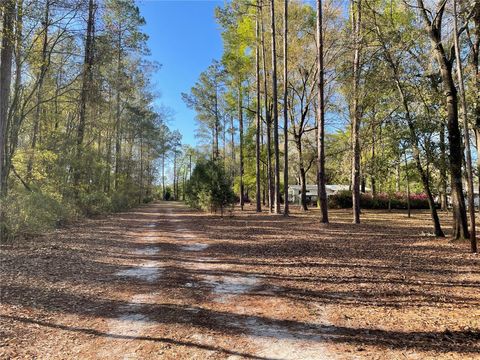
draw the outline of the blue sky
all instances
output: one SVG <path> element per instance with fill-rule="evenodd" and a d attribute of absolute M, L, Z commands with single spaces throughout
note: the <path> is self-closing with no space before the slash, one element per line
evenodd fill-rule
<path fill-rule="evenodd" d="M 186 107 L 181 98 L 181 93 L 189 91 L 198 78 L 200 73 L 207 68 L 213 59 L 219 59 L 222 54 L 222 42 L 219 28 L 214 17 L 214 10 L 216 6 L 222 5 L 224 1 L 178 0 L 138 0 L 140 10 L 146 21 L 144 32 L 150 36 L 148 43 L 151 51 L 151 59 L 161 64 L 162 68 L 154 77 L 153 81 L 156 91 L 160 92 L 161 96 L 158 102 L 172 109 L 174 114 L 169 124 L 171 129 L 178 129 L 183 135 L 183 143 L 195 145 L 195 113 Z"/>

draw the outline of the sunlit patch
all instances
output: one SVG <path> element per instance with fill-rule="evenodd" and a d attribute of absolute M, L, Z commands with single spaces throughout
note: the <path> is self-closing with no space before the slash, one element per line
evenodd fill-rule
<path fill-rule="evenodd" d="M 157 247 L 151 246 L 136 250 L 133 252 L 137 255 L 155 255 L 159 253 L 160 251 L 161 250 Z"/>
<path fill-rule="evenodd" d="M 185 245 L 181 247 L 182 250 L 189 251 L 200 251 L 204 250 L 210 246 L 208 244 L 198 243 L 192 243 L 194 244 Z"/>
<path fill-rule="evenodd" d="M 124 270 L 118 271 L 115 275 L 122 277 L 131 277 L 136 278 L 140 280 L 149 282 L 153 282 L 159 278 L 160 270 L 156 262 L 147 262 L 131 268 Z"/>

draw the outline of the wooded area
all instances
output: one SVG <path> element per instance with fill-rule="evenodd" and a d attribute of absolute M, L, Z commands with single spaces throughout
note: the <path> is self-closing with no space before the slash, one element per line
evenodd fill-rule
<path fill-rule="evenodd" d="M 190 94 L 184 94 L 185 102 L 197 111 L 198 132 L 209 146 L 199 153 L 222 162 L 232 178 L 242 208 L 245 201 L 256 199 L 256 209 L 288 215 L 288 204 L 285 200 L 289 184 L 301 184 L 301 208 L 307 210 L 307 184 L 318 184 L 317 204 L 321 211 L 321 222 L 328 223 L 328 208 L 325 184 L 341 184 L 350 186 L 354 223 L 360 223 L 362 196 L 366 192 L 372 197 L 406 197 L 408 203 L 414 194 L 423 194 L 428 202 L 435 236 L 445 236 L 436 211 L 451 208 L 454 220 L 451 236 L 456 239 L 471 239 L 471 251 L 476 252 L 474 196 L 478 193 L 479 155 L 472 156 L 473 146 L 478 150 L 479 126 L 479 74 L 478 55 L 480 27 L 480 5 L 474 1 L 440 1 L 436 3 L 393 1 L 386 2 L 359 0 L 350 2 L 317 1 L 317 6 L 297 1 L 274 2 L 265 0 L 257 3 L 239 0 L 230 2 L 217 10 L 217 20 L 222 28 L 225 55 L 202 74 Z M 470 231 L 467 222 L 467 208 L 469 213 Z"/>
<path fill-rule="evenodd" d="M 181 135 L 168 128 L 169 111 L 153 105 L 156 95 L 148 77 L 159 68 L 158 64 L 145 60 L 149 51 L 146 45 L 147 35 L 141 31 L 145 21 L 133 1 L 22 0 L 18 1 L 2 1 L 0 104 L 1 211 L 0 217 L 2 239 L 39 233 L 83 215 L 92 215 L 126 209 L 133 205 L 153 200 L 158 192 L 155 187 L 158 171 L 164 163 L 159 163 L 158 158 L 170 157 L 180 149 Z"/>

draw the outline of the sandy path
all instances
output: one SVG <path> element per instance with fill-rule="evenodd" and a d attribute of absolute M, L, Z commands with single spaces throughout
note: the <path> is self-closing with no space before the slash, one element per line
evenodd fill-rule
<path fill-rule="evenodd" d="M 264 314 L 273 304 L 277 313 L 288 313 L 294 311 L 286 303 L 275 297 L 275 293 L 264 294 L 263 301 L 251 297 L 252 290 L 263 286 L 263 280 L 253 275 L 243 276 L 230 274 L 232 267 L 223 265 L 220 259 L 208 256 L 209 241 L 208 234 L 195 234 L 188 221 L 181 218 L 177 208 L 165 204 L 159 207 L 159 214 L 163 219 L 155 223 L 149 223 L 144 226 L 146 234 L 138 241 L 139 248 L 132 248 L 132 253 L 162 258 L 160 247 L 156 246 L 156 237 L 151 229 L 161 229 L 163 241 L 175 246 L 176 250 L 172 255 L 177 258 L 187 258 L 187 261 L 178 261 L 177 271 L 191 271 L 191 281 L 185 284 L 185 292 L 203 289 L 204 302 L 197 308 L 194 299 L 184 301 L 183 305 L 194 308 L 198 313 L 203 309 L 217 308 L 218 303 L 223 314 L 228 312 L 235 316 L 231 320 L 224 316 L 212 317 L 207 320 L 217 323 L 215 327 L 233 329 L 238 334 L 228 350 L 238 354 L 221 356 L 216 350 L 209 351 L 202 356 L 237 359 L 248 357 L 285 360 L 334 359 L 333 355 L 327 351 L 321 337 L 310 328 L 297 328 L 291 331 L 288 327 L 263 322 L 256 317 L 256 313 Z M 107 341 L 97 354 L 99 358 L 114 357 L 126 359 L 140 359 L 149 356 L 141 351 L 135 344 L 135 338 L 148 337 L 158 332 L 155 321 L 150 318 L 144 303 L 161 302 L 161 288 L 153 293 L 136 293 L 130 297 L 126 304 L 117 309 L 118 316 L 108 322 L 108 333 L 130 337 L 129 341 L 120 343 L 116 340 Z M 162 274 L 164 264 L 159 260 L 141 261 L 126 269 L 116 272 L 116 276 L 129 278 L 133 287 L 135 283 L 155 283 Z M 201 328 L 195 330 L 189 337 L 197 344 L 204 348 L 212 347 L 225 336 L 221 331 L 216 335 Z M 184 357 L 194 357 L 202 355 L 189 350 Z M 242 354 L 241 348 L 249 348 L 248 354 Z M 192 267 L 191 258 L 196 261 Z"/>
<path fill-rule="evenodd" d="M 103 219 L 91 220 L 17 246 L 3 248 L 0 271 L 2 278 L 0 313 L 0 359 L 258 359 L 262 360 L 387 359 L 476 359 L 479 353 L 478 340 L 478 259 L 461 254 L 458 248 L 406 234 L 415 230 L 400 227 L 388 235 L 381 226 L 353 227 L 346 222 L 313 231 L 317 220 L 293 216 L 287 219 L 245 212 L 232 218 L 221 219 L 189 210 L 181 204 L 169 202 L 154 204 Z M 392 253 L 377 245 L 390 241 L 399 251 Z M 353 240 L 348 247 L 337 240 L 342 237 Z"/>

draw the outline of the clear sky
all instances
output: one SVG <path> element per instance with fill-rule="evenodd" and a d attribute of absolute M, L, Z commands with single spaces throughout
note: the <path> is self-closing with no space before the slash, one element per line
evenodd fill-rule
<path fill-rule="evenodd" d="M 224 1 L 190 0 L 137 0 L 141 13 L 147 22 L 144 31 L 150 37 L 148 42 L 151 52 L 151 59 L 161 64 L 162 68 L 158 71 L 153 80 L 156 90 L 160 92 L 161 96 L 158 102 L 172 109 L 174 115 L 168 126 L 172 129 L 178 129 L 183 135 L 182 142 L 193 145 L 197 144 L 194 137 L 195 123 L 195 113 L 186 107 L 181 98 L 181 93 L 189 91 L 198 78 L 200 73 L 208 67 L 213 59 L 219 59 L 222 54 L 222 42 L 219 27 L 214 18 L 214 10 L 216 6 L 222 5 Z"/>

